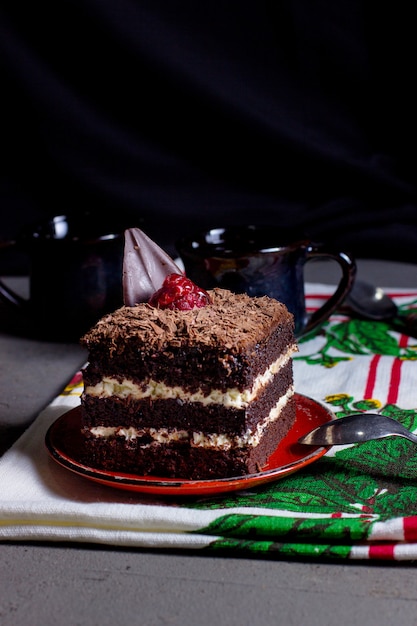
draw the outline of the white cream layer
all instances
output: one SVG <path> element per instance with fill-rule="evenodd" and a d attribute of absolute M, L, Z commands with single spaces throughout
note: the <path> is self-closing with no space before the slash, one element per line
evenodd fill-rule
<path fill-rule="evenodd" d="M 291 346 L 285 355 L 281 355 L 277 360 L 268 367 L 266 371 L 257 377 L 251 389 L 241 391 L 236 388 L 230 388 L 225 391 L 214 389 L 206 396 L 201 390 L 193 393 L 187 392 L 180 386 L 171 387 L 162 382 L 150 379 L 139 385 L 126 378 L 121 382 L 112 377 L 104 377 L 96 386 L 87 386 L 84 391 L 85 395 L 101 398 L 117 397 L 122 399 L 131 398 L 138 400 L 148 398 L 153 400 L 166 399 L 177 399 L 187 402 L 198 402 L 205 405 L 214 404 L 219 404 L 229 408 L 246 408 L 250 402 L 254 400 L 262 389 L 268 385 L 281 368 L 285 366 L 291 357 L 292 353 L 296 351 L 296 346 Z"/>
<path fill-rule="evenodd" d="M 109 438 L 116 436 L 124 437 L 127 440 L 133 440 L 139 437 L 147 436 L 151 437 L 153 441 L 140 447 L 150 447 L 153 443 L 166 444 L 182 441 L 187 442 L 193 447 L 209 448 L 220 450 L 227 450 L 231 448 L 255 447 L 258 445 L 263 433 L 268 426 L 279 418 L 282 411 L 294 393 L 294 388 L 290 387 L 285 395 L 281 397 L 265 419 L 259 423 L 254 431 L 248 429 L 243 435 L 230 437 L 224 434 L 214 433 L 191 432 L 184 430 L 173 429 L 171 430 L 165 428 L 161 429 L 147 428 L 142 429 L 114 427 L 94 427 L 90 429 L 91 434 L 97 437 Z"/>

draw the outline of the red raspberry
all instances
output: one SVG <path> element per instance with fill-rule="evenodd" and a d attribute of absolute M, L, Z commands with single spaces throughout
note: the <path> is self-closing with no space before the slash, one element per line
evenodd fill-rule
<path fill-rule="evenodd" d="M 190 280 L 182 275 L 173 273 L 166 277 L 161 288 L 154 293 L 149 300 L 149 304 L 154 307 L 162 309 L 167 309 L 190 310 L 194 308 L 202 308 L 211 302 L 210 298 L 207 292 L 196 285 Z"/>

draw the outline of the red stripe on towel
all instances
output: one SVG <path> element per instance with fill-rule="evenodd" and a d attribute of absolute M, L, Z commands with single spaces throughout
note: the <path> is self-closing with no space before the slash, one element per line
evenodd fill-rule
<path fill-rule="evenodd" d="M 417 292 L 415 291 L 408 291 L 410 292 L 403 291 L 397 292 L 393 291 L 389 291 L 389 296 L 394 299 L 397 298 L 415 297 L 417 296 Z"/>
<path fill-rule="evenodd" d="M 407 542 L 417 542 L 417 516 L 411 516 L 403 518 L 404 540 Z"/>
<path fill-rule="evenodd" d="M 398 399 L 399 390 L 401 379 L 401 368 L 404 361 L 396 357 L 393 362 L 387 399 L 387 404 L 395 404 Z M 408 340 L 408 336 L 404 335 L 400 335 L 399 346 L 402 348 L 407 346 Z"/>
<path fill-rule="evenodd" d="M 385 559 L 394 560 L 394 554 L 395 544 L 376 544 L 378 545 L 373 545 L 369 547 L 369 559 Z"/>
<path fill-rule="evenodd" d="M 364 399 L 373 399 L 373 393 L 375 385 L 376 379 L 377 370 L 379 361 L 380 361 L 381 355 L 378 354 L 373 356 L 369 368 L 368 376 L 365 389 Z"/>

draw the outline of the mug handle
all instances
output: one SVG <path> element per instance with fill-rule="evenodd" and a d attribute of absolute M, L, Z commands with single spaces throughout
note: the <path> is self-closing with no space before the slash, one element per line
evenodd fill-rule
<path fill-rule="evenodd" d="M 7 304 L 12 306 L 22 311 L 27 303 L 27 301 L 12 290 L 0 280 L 0 299 Z M 0 252 L 3 250 L 12 248 L 18 245 L 15 240 L 9 240 L 11 241 L 0 242 Z"/>
<path fill-rule="evenodd" d="M 346 253 L 329 250 L 322 244 L 312 243 L 307 246 L 306 262 L 314 258 L 328 258 L 332 259 L 338 263 L 342 270 L 342 275 L 338 285 L 333 295 L 328 298 L 323 305 L 308 318 L 301 334 L 304 335 L 310 332 L 326 320 L 344 300 L 352 288 L 356 273 L 356 264 L 353 258 Z"/>

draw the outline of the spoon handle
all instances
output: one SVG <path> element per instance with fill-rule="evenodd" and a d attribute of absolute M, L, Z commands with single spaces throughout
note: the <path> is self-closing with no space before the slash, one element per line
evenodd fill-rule
<path fill-rule="evenodd" d="M 391 324 L 392 328 L 396 331 L 414 338 L 417 338 L 417 309 L 416 311 L 408 314 L 399 314 L 391 320 Z"/>
<path fill-rule="evenodd" d="M 323 424 L 301 437 L 297 442 L 307 445 L 321 445 L 326 446 L 350 444 L 363 442 L 380 439 L 392 436 L 399 436 L 407 439 L 417 444 L 417 435 L 413 434 L 397 421 L 381 414 L 365 413 L 352 414 Z"/>

